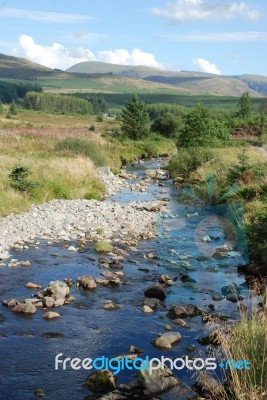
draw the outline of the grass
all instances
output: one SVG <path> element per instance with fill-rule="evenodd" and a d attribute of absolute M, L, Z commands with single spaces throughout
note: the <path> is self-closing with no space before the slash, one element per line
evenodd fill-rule
<path fill-rule="evenodd" d="M 234 360 L 246 360 L 250 362 L 249 369 L 238 370 L 231 367 L 226 375 L 231 395 L 231 399 L 236 400 L 263 400 L 267 398 L 267 309 L 265 303 L 265 308 L 260 312 L 254 308 L 251 315 L 241 314 L 241 321 L 233 327 L 229 335 L 222 335 L 222 350 L 225 359 Z"/>
<path fill-rule="evenodd" d="M 20 110 L 10 121 L 0 117 L 0 217 L 15 212 L 21 212 L 27 210 L 34 203 L 41 203 L 55 198 L 68 199 L 81 198 L 102 200 L 106 188 L 97 177 L 96 166 L 103 165 L 110 165 L 114 171 L 118 171 L 123 163 L 151 155 L 156 156 L 164 154 L 172 154 L 175 150 L 175 144 L 171 140 L 155 138 L 141 142 L 125 141 L 120 141 L 108 133 L 118 127 L 118 122 L 113 119 L 109 119 L 102 122 L 96 122 L 94 117 L 63 116 L 24 110 Z M 40 183 L 38 188 L 22 192 L 12 189 L 8 176 L 12 169 L 17 166 L 28 168 L 31 172 L 28 180 Z M 89 127 L 93 122 L 96 126 L 96 132 L 90 131 Z"/>
<path fill-rule="evenodd" d="M 98 252 L 106 253 L 110 253 L 113 249 L 113 246 L 108 242 L 103 241 L 99 242 L 96 242 L 94 246 L 94 250 Z"/>

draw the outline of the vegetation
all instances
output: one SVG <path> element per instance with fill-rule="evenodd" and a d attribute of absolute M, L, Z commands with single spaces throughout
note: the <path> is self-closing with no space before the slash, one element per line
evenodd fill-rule
<path fill-rule="evenodd" d="M 20 82 L 18 81 L 16 82 L 0 81 L 0 101 L 7 104 L 18 101 L 18 99 L 22 99 L 25 97 L 26 93 L 30 91 L 33 92 L 42 92 L 42 90 L 41 86 L 36 83 L 24 82 Z"/>
<path fill-rule="evenodd" d="M 208 109 L 203 106 L 202 104 L 198 104 L 196 107 L 189 111 L 185 118 L 185 123 L 183 128 L 179 136 L 178 142 L 180 146 L 185 147 L 209 146 L 213 145 L 218 144 L 219 141 L 225 141 L 229 140 L 230 131 L 229 131 L 223 122 L 214 120 L 211 114 Z"/>
<path fill-rule="evenodd" d="M 130 102 L 128 102 L 122 110 L 121 117 L 121 129 L 124 135 L 130 139 L 137 140 L 145 138 L 149 135 L 150 129 L 150 121 L 147 112 L 145 104 L 134 94 Z"/>
<path fill-rule="evenodd" d="M 101 242 L 96 242 L 94 246 L 94 250 L 98 252 L 106 253 L 110 253 L 113 249 L 113 248 L 112 244 L 108 242 L 103 241 Z"/>
<path fill-rule="evenodd" d="M 25 97 L 24 102 L 24 107 L 27 109 L 31 109 L 36 111 L 40 110 L 52 113 L 69 114 L 75 114 L 88 115 L 92 114 L 92 108 L 91 104 L 87 101 L 82 99 L 79 99 L 73 96 L 65 96 L 46 93 L 42 93 L 28 92 Z"/>
<path fill-rule="evenodd" d="M 252 106 L 250 97 L 248 92 L 244 92 L 241 97 L 239 103 L 239 109 L 237 113 L 237 115 L 238 117 L 246 119 L 247 118 L 251 115 L 252 110 Z"/>
<path fill-rule="evenodd" d="M 198 168 L 206 163 L 211 161 L 214 157 L 212 152 L 209 148 L 197 147 L 199 148 L 194 148 L 180 149 L 177 155 L 172 158 L 167 166 L 167 168 L 172 177 L 177 177 L 179 176 L 183 178 L 188 178 L 191 172 L 195 171 Z"/>
<path fill-rule="evenodd" d="M 167 137 L 173 137 L 173 138 L 177 136 L 183 124 L 182 119 L 168 112 L 167 112 L 155 119 L 151 127 L 151 130 L 160 134 Z"/>
<path fill-rule="evenodd" d="M 29 169 L 29 168 L 22 166 L 17 166 L 13 168 L 9 176 L 11 182 L 10 185 L 12 188 L 21 192 L 29 192 L 34 188 L 35 188 L 41 185 L 37 182 L 31 181 L 28 180 L 28 177 L 31 173 Z"/>
<path fill-rule="evenodd" d="M 230 394 L 226 397 L 236 400 L 247 400 L 251 399 L 258 400 L 262 400 L 266 399 L 267 385 L 267 371 L 266 367 L 267 345 L 267 313 L 266 304 L 260 313 L 254 308 L 250 317 L 246 313 L 241 314 L 241 322 L 234 326 L 229 335 L 222 335 L 221 339 L 222 345 L 222 349 L 225 359 L 234 360 L 246 360 L 250 362 L 249 369 L 235 369 L 230 367 L 226 375 Z"/>

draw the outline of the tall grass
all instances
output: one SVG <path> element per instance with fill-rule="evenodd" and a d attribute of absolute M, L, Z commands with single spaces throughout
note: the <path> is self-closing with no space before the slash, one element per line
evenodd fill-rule
<path fill-rule="evenodd" d="M 223 335 L 221 340 L 222 344 L 221 346 L 225 359 L 236 361 L 239 360 L 248 360 L 250 369 L 244 369 L 240 370 L 232 367 L 231 364 L 226 376 L 229 387 L 231 400 L 267 400 L 267 309 L 266 304 L 260 312 L 254 309 L 251 315 L 241 313 L 241 321 L 232 328 L 230 335 Z"/>

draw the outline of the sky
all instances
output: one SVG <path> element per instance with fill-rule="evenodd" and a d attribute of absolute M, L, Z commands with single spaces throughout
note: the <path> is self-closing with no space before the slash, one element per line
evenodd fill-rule
<path fill-rule="evenodd" d="M 0 53 L 22 57 L 51 68 L 66 69 L 79 62 L 93 60 L 128 65 L 144 65 L 164 69 L 178 71 L 184 70 L 208 72 L 220 75 L 237 75 L 245 73 L 267 75 L 267 0 L 260 0 L 132 0 L 0 0 Z"/>

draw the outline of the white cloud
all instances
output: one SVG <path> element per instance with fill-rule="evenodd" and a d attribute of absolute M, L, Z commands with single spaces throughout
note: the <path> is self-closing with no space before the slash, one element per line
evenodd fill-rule
<path fill-rule="evenodd" d="M 174 3 L 168 2 L 166 6 L 162 8 L 152 8 L 151 11 L 153 14 L 163 16 L 169 19 L 173 23 L 180 23 L 194 21 L 205 21 L 209 20 L 213 21 L 224 20 L 228 20 L 238 16 L 241 16 L 253 20 L 257 19 L 261 16 L 259 10 L 252 8 L 244 2 L 234 3 L 230 0 L 219 0 L 215 3 L 208 0 L 176 0 Z"/>
<path fill-rule="evenodd" d="M 21 35 L 18 39 L 18 43 L 16 47 L 13 52 L 16 56 L 24 57 L 32 61 L 48 67 L 53 68 L 66 69 L 75 64 L 80 62 L 92 60 L 96 59 L 94 54 L 90 50 L 83 48 L 77 48 L 73 50 L 70 50 L 66 48 L 61 44 L 55 42 L 50 46 L 43 46 L 35 43 L 34 39 L 30 36 L 25 35 Z"/>
<path fill-rule="evenodd" d="M 144 52 L 137 48 L 135 48 L 130 52 L 125 49 L 117 49 L 113 51 L 112 50 L 99 52 L 99 59 L 102 61 L 116 64 L 127 65 L 132 65 L 136 66 L 140 65 L 154 67 L 159 68 L 163 68 L 163 65 L 160 64 L 152 53 Z"/>
<path fill-rule="evenodd" d="M 24 57 L 32 61 L 51 68 L 66 69 L 77 63 L 85 61 L 95 61 L 95 60 L 117 64 L 126 65 L 142 65 L 160 68 L 164 66 L 158 62 L 152 53 L 144 52 L 136 48 L 130 52 L 125 49 L 121 49 L 102 51 L 98 52 L 96 56 L 90 49 L 82 47 L 71 49 L 66 48 L 61 44 L 56 42 L 49 46 L 44 46 L 36 43 L 32 37 L 27 35 L 21 35 L 18 39 L 17 45 L 15 49 L 13 49 L 13 54 L 17 56 Z"/>
<path fill-rule="evenodd" d="M 214 64 L 203 58 L 197 58 L 193 60 L 194 65 L 196 65 L 199 71 L 207 73 L 216 74 L 220 75 L 221 73 L 221 72 L 218 67 Z"/>
<path fill-rule="evenodd" d="M 74 24 L 78 23 L 85 22 L 93 18 L 88 16 L 77 14 L 70 14 L 53 12 L 39 11 L 30 10 L 17 8 L 8 8 L 2 7 L 4 8 L 0 8 L 0 17 L 6 17 L 24 19 L 41 22 L 61 24 Z"/>
<path fill-rule="evenodd" d="M 220 43 L 233 42 L 250 42 L 263 41 L 267 41 L 267 32 L 257 32 L 250 31 L 246 32 L 215 32 L 203 33 L 199 32 L 186 34 L 178 34 L 164 35 L 160 37 L 162 38 L 179 42 L 212 42 L 216 43 L 216 42 Z"/>

